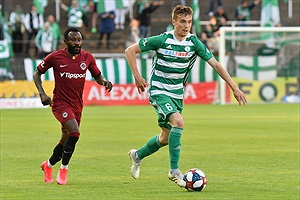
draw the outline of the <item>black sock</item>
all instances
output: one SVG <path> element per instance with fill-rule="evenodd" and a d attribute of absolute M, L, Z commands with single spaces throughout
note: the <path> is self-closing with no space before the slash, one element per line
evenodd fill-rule
<path fill-rule="evenodd" d="M 63 145 L 59 143 L 53 150 L 53 153 L 49 160 L 50 164 L 53 165 L 54 165 L 61 160 L 62 156 L 63 149 Z"/>
<path fill-rule="evenodd" d="M 68 136 L 68 137 L 65 142 L 63 147 L 62 160 L 62 164 L 64 165 L 68 165 L 73 153 L 75 149 L 75 146 L 79 138 L 77 137 L 72 136 Z"/>

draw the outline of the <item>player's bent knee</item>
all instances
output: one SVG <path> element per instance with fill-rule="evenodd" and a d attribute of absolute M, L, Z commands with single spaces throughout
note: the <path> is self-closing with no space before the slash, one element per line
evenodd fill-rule
<path fill-rule="evenodd" d="M 78 138 L 80 137 L 80 133 L 78 132 L 71 132 L 73 133 L 69 133 L 68 135 L 70 138 L 70 136 Z"/>
<path fill-rule="evenodd" d="M 170 123 L 173 127 L 184 128 L 184 121 L 182 117 L 179 113 L 173 113 L 175 114 L 171 115 L 170 120 L 169 118 Z"/>
<path fill-rule="evenodd" d="M 172 123 L 173 127 L 183 128 L 182 129 L 184 128 L 184 124 L 183 120 L 177 120 Z"/>
<path fill-rule="evenodd" d="M 184 122 L 182 121 L 180 121 L 178 122 L 176 127 L 183 128 L 184 128 Z"/>

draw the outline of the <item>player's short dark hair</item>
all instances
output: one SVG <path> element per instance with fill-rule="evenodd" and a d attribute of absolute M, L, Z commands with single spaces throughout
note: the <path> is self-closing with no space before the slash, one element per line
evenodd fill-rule
<path fill-rule="evenodd" d="M 71 32 L 78 32 L 82 35 L 81 31 L 77 28 L 75 27 L 69 27 L 65 30 L 64 35 L 64 39 L 67 40 L 68 38 L 68 34 Z"/>
<path fill-rule="evenodd" d="M 172 15 L 172 19 L 176 20 L 179 15 L 184 15 L 184 16 L 188 15 L 192 15 L 193 13 L 193 12 L 192 8 L 188 6 L 178 5 L 173 9 Z"/>

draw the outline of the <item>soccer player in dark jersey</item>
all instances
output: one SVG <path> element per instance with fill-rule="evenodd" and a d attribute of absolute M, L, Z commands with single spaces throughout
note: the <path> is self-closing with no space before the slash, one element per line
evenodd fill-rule
<path fill-rule="evenodd" d="M 131 172 L 133 178 L 138 178 L 140 173 L 140 166 L 142 159 L 154 153 L 167 144 L 169 148 L 170 168 L 168 175 L 169 179 L 176 182 L 179 186 L 184 187 L 183 175 L 179 169 L 179 163 L 181 144 L 181 137 L 184 127 L 184 121 L 182 116 L 184 91 L 188 76 L 198 56 L 209 63 L 210 65 L 230 87 L 234 96 L 239 103 L 239 105 L 248 103 L 244 94 L 236 85 L 222 65 L 215 59 L 213 55 L 201 41 L 194 35 L 190 33 L 192 22 L 192 9 L 187 6 L 178 5 L 173 9 L 172 16 L 172 23 L 175 29 L 155 36 L 140 39 L 140 41 L 128 47 L 125 51 L 126 57 L 134 77 L 137 88 L 140 93 L 145 91 L 147 86 L 145 79 L 141 76 L 136 63 L 136 54 L 151 50 L 155 51 L 155 57 L 153 58 L 152 71 L 149 86 L 147 91 L 149 100 L 158 115 L 158 124 L 161 129 L 161 133 L 149 139 L 144 146 L 137 150 L 133 149 L 129 150 L 129 156 L 132 161 Z"/>
<path fill-rule="evenodd" d="M 104 86 L 106 90 L 111 91 L 113 86 L 111 82 L 106 80 L 96 65 L 95 58 L 88 52 L 82 50 L 82 33 L 76 28 L 70 27 L 65 30 L 64 35 L 64 41 L 66 45 L 66 48 L 53 52 L 46 57 L 38 66 L 33 76 L 34 81 L 40 95 L 41 101 L 44 106 L 48 105 L 52 107 L 52 111 L 57 120 L 61 123 L 61 127 L 62 133 L 60 141 L 54 149 L 51 157 L 41 164 L 41 168 L 44 172 L 44 181 L 48 183 L 53 182 L 52 173 L 52 168 L 57 162 L 62 161 L 56 180 L 58 184 L 65 185 L 67 181 L 68 165 L 71 158 L 80 135 L 79 128 L 81 119 L 83 104 L 83 98 L 82 100 L 84 86 L 85 82 L 86 72 L 88 69 L 98 84 Z M 53 68 L 55 81 L 55 86 L 52 99 L 46 94 L 42 86 L 41 75 L 45 73 L 51 67 Z"/>

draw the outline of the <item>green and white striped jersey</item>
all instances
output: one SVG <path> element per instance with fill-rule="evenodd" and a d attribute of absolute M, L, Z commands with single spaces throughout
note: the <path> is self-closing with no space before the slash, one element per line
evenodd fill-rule
<path fill-rule="evenodd" d="M 204 60 L 207 61 L 213 57 L 212 53 L 208 50 L 204 44 L 194 35 L 189 33 L 186 38 L 182 41 L 178 41 L 175 37 L 173 29 L 172 31 L 166 32 L 159 35 L 140 39 L 139 44 L 140 48 L 143 52 L 151 50 L 155 51 L 155 55 L 152 61 L 152 68 L 151 77 L 148 90 L 150 96 L 158 95 L 162 94 L 178 99 L 183 99 L 184 90 L 187 80 L 189 73 L 194 65 L 197 55 Z"/>
<path fill-rule="evenodd" d="M 84 11 L 79 8 L 71 7 L 69 7 L 68 14 L 68 26 L 70 27 L 74 27 L 81 28 L 83 26 L 83 22 L 82 18 L 84 13 Z"/>

